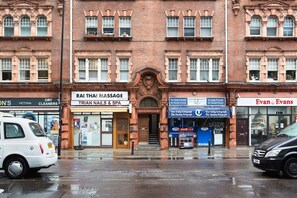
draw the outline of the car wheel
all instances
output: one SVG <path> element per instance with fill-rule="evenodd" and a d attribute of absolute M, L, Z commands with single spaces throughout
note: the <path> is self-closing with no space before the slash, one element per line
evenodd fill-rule
<path fill-rule="evenodd" d="M 286 161 L 284 165 L 283 172 L 285 176 L 292 178 L 297 178 L 297 158 L 290 158 L 287 160 Z"/>
<path fill-rule="evenodd" d="M 5 168 L 5 173 L 9 178 L 13 179 L 22 178 L 27 174 L 29 169 L 27 163 L 23 158 L 19 157 L 9 158 L 5 165 L 4 170 Z"/>

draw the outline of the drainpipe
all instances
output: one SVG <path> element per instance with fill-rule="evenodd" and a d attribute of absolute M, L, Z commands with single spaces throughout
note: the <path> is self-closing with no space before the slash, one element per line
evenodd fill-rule
<path fill-rule="evenodd" d="M 228 0 L 225 0 L 225 82 L 227 85 L 228 81 Z"/>
<path fill-rule="evenodd" d="M 69 41 L 70 39 L 69 48 L 70 46 L 69 53 L 69 70 L 70 68 L 69 72 L 70 70 L 69 79 L 70 77 L 69 82 L 72 83 L 73 81 L 72 76 L 73 76 L 72 72 L 74 71 L 72 71 L 73 65 L 73 56 L 72 52 L 73 46 L 73 30 L 72 32 L 73 28 L 73 0 L 70 0 L 70 30 L 69 35 L 70 33 L 69 39 L 70 37 Z"/>

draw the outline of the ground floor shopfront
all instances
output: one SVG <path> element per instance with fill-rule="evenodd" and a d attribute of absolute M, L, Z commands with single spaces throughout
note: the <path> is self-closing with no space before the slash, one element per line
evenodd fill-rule
<path fill-rule="evenodd" d="M 282 93 L 281 96 L 274 93 L 268 93 L 259 95 L 259 93 L 243 93 L 238 93 L 237 103 L 236 112 L 236 121 L 237 145 L 243 145 L 254 146 L 270 138 L 275 136 L 284 128 L 296 121 L 297 111 L 297 101 L 295 96 L 291 93 Z"/>

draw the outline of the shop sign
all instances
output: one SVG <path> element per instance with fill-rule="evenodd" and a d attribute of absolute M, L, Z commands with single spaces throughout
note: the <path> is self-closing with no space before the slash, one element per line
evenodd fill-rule
<path fill-rule="evenodd" d="M 226 104 L 226 99 L 224 98 L 170 98 L 169 101 L 169 105 L 172 106 L 225 106 Z"/>
<path fill-rule="evenodd" d="M 84 106 L 127 106 L 129 105 L 129 101 L 125 100 L 126 101 L 116 100 L 82 100 L 78 101 L 71 101 L 71 105 L 75 106 L 79 105 Z"/>
<path fill-rule="evenodd" d="M 168 114 L 168 118 L 230 118 L 230 112 L 229 108 L 225 107 L 217 108 L 208 107 L 210 108 L 204 108 L 184 107 L 169 107 Z"/>
<path fill-rule="evenodd" d="M 119 101 L 128 100 L 128 92 L 122 91 L 99 91 L 101 92 L 96 91 L 92 92 L 72 92 L 72 101 L 81 101 L 92 100 L 97 101 L 106 100 L 110 100 L 108 101 L 114 100 Z"/>
<path fill-rule="evenodd" d="M 59 105 L 58 98 L 0 98 L 0 107 L 3 106 L 57 106 Z"/>
<path fill-rule="evenodd" d="M 297 104 L 297 99 L 295 98 L 238 98 L 237 101 L 237 106 L 296 106 Z"/>

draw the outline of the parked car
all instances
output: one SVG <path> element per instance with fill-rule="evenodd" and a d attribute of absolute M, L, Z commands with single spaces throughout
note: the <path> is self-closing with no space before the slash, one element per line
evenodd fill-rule
<path fill-rule="evenodd" d="M 31 173 L 35 173 L 43 168 L 47 168 L 53 165 L 57 162 L 57 155 L 55 150 L 55 146 L 51 140 L 47 136 L 40 125 L 34 121 L 24 118 L 17 118 L 9 114 L 4 113 L 0 113 L 0 169 L 4 169 L 5 173 L 8 177 L 13 179 L 18 178 L 22 178 L 27 175 Z"/>
<path fill-rule="evenodd" d="M 267 140 L 256 147 L 253 154 L 252 158 L 252 162 L 255 167 L 268 172 L 278 172 L 282 171 L 285 176 L 292 178 L 297 178 L 297 122 L 283 129 L 276 137 Z"/>

